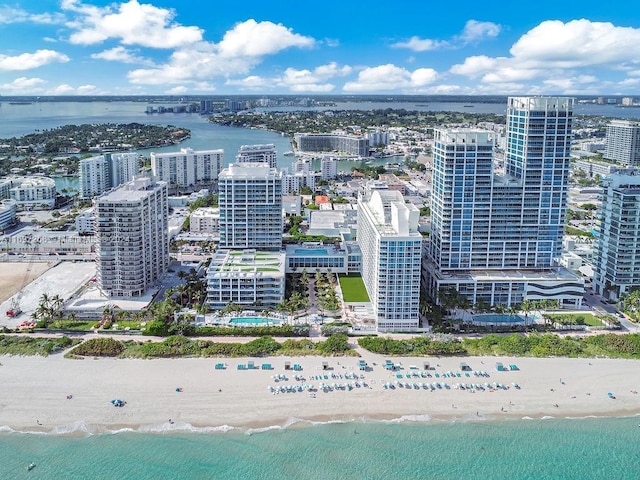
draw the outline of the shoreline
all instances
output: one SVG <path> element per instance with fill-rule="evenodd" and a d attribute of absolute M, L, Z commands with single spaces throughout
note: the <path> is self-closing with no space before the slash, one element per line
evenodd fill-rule
<path fill-rule="evenodd" d="M 393 358 L 403 369 L 392 373 L 383 369 L 383 356 L 366 353 L 362 356 L 374 370 L 359 373 L 356 357 L 273 357 L 261 359 L 94 359 L 74 360 L 56 356 L 46 358 L 3 356 L 0 367 L 0 433 L 22 432 L 31 434 L 84 435 L 132 431 L 142 433 L 208 433 L 232 431 L 251 433 L 275 429 L 298 428 L 329 423 L 370 422 L 393 423 L 428 423 L 486 422 L 603 417 L 632 417 L 640 415 L 638 361 L 617 359 L 517 358 L 503 357 Z M 434 377 L 437 372 L 457 371 L 459 362 L 465 362 L 478 371 L 485 370 L 490 378 L 466 377 Z M 317 392 L 270 393 L 270 389 L 281 385 L 298 386 L 307 383 L 315 384 Z M 406 379 L 406 374 L 419 371 L 411 368 L 427 360 L 432 364 L 431 378 L 413 377 Z M 457 383 L 499 383 L 506 387 L 480 390 L 455 388 Z M 261 363 L 272 363 L 273 370 L 237 370 L 236 366 L 251 361 L 260 369 Z M 519 365 L 518 371 L 497 372 L 494 367 L 496 362 Z M 319 383 L 346 385 L 358 381 L 360 387 L 319 389 Z M 302 364 L 304 370 L 297 372 L 284 369 L 284 361 Z M 433 390 L 412 386 L 427 383 L 441 383 L 443 388 Z M 110 402 L 118 397 L 127 403 L 124 407 L 116 408 Z M 383 388 L 396 381 L 406 383 L 411 387 Z M 274 382 L 273 375 L 287 375 L 287 381 Z M 228 364 L 226 370 L 215 370 L 214 365 L 221 362 Z M 331 370 L 322 370 L 322 362 L 328 362 Z M 363 375 L 365 379 L 352 380 L 353 375 Z M 294 380 L 293 375 L 304 377 L 306 381 Z M 401 373 L 405 380 L 395 379 Z"/>

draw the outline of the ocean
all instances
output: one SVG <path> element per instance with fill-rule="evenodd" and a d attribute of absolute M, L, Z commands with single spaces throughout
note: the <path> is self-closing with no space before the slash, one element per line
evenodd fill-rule
<path fill-rule="evenodd" d="M 636 480 L 640 477 L 640 458 L 636 452 L 640 437 L 639 418 L 529 419 L 471 422 L 431 421 L 425 418 L 410 418 L 403 421 L 377 422 L 359 421 L 315 425 L 296 423 L 286 428 L 240 431 L 185 433 L 154 433 L 123 432 L 112 434 L 63 436 L 9 433 L 0 434 L 0 478 L 5 479 L 158 479 L 347 479 L 479 479 L 542 480 L 546 479 L 581 480 L 597 479 Z M 32 461 L 36 466 L 29 473 L 25 469 Z"/>

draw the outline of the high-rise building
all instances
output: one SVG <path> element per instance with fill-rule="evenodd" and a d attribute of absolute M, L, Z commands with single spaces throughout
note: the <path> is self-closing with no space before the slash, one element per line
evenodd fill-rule
<path fill-rule="evenodd" d="M 282 173 L 264 163 L 237 163 L 230 165 L 220 173 L 218 185 L 219 191 L 220 225 L 220 248 L 237 249 L 280 250 L 282 245 Z"/>
<path fill-rule="evenodd" d="M 607 128 L 606 137 L 607 141 L 602 158 L 614 161 L 625 166 L 636 166 L 640 165 L 640 122 L 625 120 L 613 120 Z"/>
<path fill-rule="evenodd" d="M 640 286 L 640 169 L 627 169 L 611 174 L 603 180 L 603 192 L 601 197 L 599 233 L 596 238 L 593 259 L 593 287 L 595 292 L 609 299 L 616 300 Z"/>
<path fill-rule="evenodd" d="M 122 184 L 129 182 L 140 170 L 140 162 L 138 153 L 108 153 L 80 160 L 79 165 L 80 181 L 79 179 L 80 195 L 81 198 L 90 198 L 103 193 Z"/>
<path fill-rule="evenodd" d="M 584 291 L 583 280 L 558 265 L 563 240 L 568 190 L 572 128 L 573 99 L 558 97 L 514 97 L 508 99 L 505 173 L 499 176 L 494 170 L 493 155 L 494 133 L 476 130 L 435 129 L 434 135 L 433 186 L 431 205 L 431 232 L 424 265 L 425 289 L 439 304 L 443 293 L 452 288 L 474 305 L 480 301 L 493 305 L 517 305 L 526 300 L 557 300 L 565 304 L 580 306 Z"/>
<path fill-rule="evenodd" d="M 362 277 L 376 317 L 376 326 L 379 331 L 407 331 L 414 330 L 419 327 L 418 311 L 420 292 L 420 279 L 422 243 L 422 236 L 418 231 L 419 210 L 413 204 L 406 204 L 400 192 L 387 190 L 368 189 L 360 195 L 358 202 L 357 238 L 362 256 Z"/>
<path fill-rule="evenodd" d="M 217 179 L 223 165 L 224 153 L 223 149 L 195 151 L 189 148 L 183 148 L 178 152 L 150 153 L 152 173 L 155 179 L 166 182 L 171 186 L 190 187 L 209 185 Z"/>
<path fill-rule="evenodd" d="M 294 137 L 297 147 L 300 152 L 333 152 L 335 151 L 356 156 L 365 157 L 369 157 L 369 139 L 362 136 L 320 133 L 295 133 Z"/>
<path fill-rule="evenodd" d="M 335 157 L 325 156 L 321 160 L 321 176 L 322 180 L 331 180 L 336 178 L 337 174 L 337 167 L 338 161 Z"/>
<path fill-rule="evenodd" d="M 152 182 L 150 178 L 140 177 L 98 197 L 94 200 L 96 219 L 96 247 L 97 278 L 99 286 L 106 295 L 116 297 L 141 296 L 161 278 L 169 264 L 168 209 L 168 191 L 166 182 Z"/>
<path fill-rule="evenodd" d="M 236 159 L 236 163 L 268 163 L 271 168 L 277 168 L 277 151 L 274 144 L 264 144 L 260 145 L 242 145 L 239 150 Z"/>

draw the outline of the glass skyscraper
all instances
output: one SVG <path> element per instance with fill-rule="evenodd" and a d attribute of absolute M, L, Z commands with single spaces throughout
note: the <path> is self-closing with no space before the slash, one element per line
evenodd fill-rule
<path fill-rule="evenodd" d="M 561 97 L 513 97 L 508 99 L 506 151 L 504 158 L 504 174 L 495 173 L 493 156 L 494 134 L 486 131 L 438 129 L 434 131 L 434 145 L 432 209 L 432 227 L 424 268 L 425 285 L 430 296 L 437 300 L 440 290 L 452 287 L 474 304 L 480 300 L 490 304 L 515 305 L 525 300 L 551 299 L 578 306 L 583 296 L 583 280 L 556 264 L 561 253 L 567 200 L 572 132 L 573 99 Z"/>

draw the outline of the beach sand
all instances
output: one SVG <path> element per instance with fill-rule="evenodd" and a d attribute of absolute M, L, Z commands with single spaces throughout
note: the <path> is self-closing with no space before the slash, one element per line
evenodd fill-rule
<path fill-rule="evenodd" d="M 0 262 L 0 304 L 15 294 L 26 285 L 38 277 L 51 267 L 51 263 L 41 262 L 35 262 L 30 264 L 27 262 L 18 262 L 10 263 Z"/>
<path fill-rule="evenodd" d="M 358 359 L 351 357 L 323 358 L 319 357 L 250 359 L 161 359 L 157 360 L 97 359 L 72 360 L 61 357 L 0 357 L 0 425 L 19 431 L 41 431 L 59 433 L 111 431 L 126 428 L 154 431 L 189 429 L 196 427 L 223 427 L 258 428 L 289 425 L 296 419 L 321 422 L 343 420 L 439 419 L 468 421 L 509 418 L 571 417 L 629 415 L 640 415 L 640 395 L 632 392 L 640 390 L 639 362 L 630 360 L 553 358 L 549 359 L 489 357 L 453 358 L 392 358 L 404 368 L 394 374 L 381 367 L 386 357 L 365 353 L 363 357 L 373 369 L 364 373 L 368 387 L 355 388 L 351 391 L 318 391 L 314 396 L 306 392 L 271 394 L 267 387 L 301 383 L 293 380 L 293 373 L 306 377 L 328 374 L 329 380 L 310 380 L 314 385 L 349 381 L 331 378 L 331 374 L 361 373 L 357 368 Z M 488 371 L 490 378 L 426 378 L 407 379 L 408 382 L 472 383 L 497 382 L 510 386 L 509 390 L 471 392 L 454 388 L 431 391 L 401 388 L 385 391 L 383 383 L 396 381 L 396 373 L 412 373 L 411 365 L 421 368 L 424 360 L 431 362 L 431 374 L 459 370 L 459 361 L 467 362 L 472 369 Z M 236 365 L 250 361 L 273 364 L 274 370 L 237 370 Z M 495 368 L 497 360 L 505 365 L 518 364 L 520 371 L 497 372 Z M 302 364 L 303 372 L 284 371 L 284 361 Z M 270 377 L 275 374 L 286 374 L 290 381 L 277 383 Z M 110 402 L 117 398 L 127 402 L 124 407 L 116 408 Z M 322 361 L 328 362 L 333 370 L 322 372 Z M 220 361 L 228 365 L 224 371 L 213 368 Z M 511 386 L 516 381 L 522 389 Z M 609 391 L 617 398 L 608 398 Z"/>

